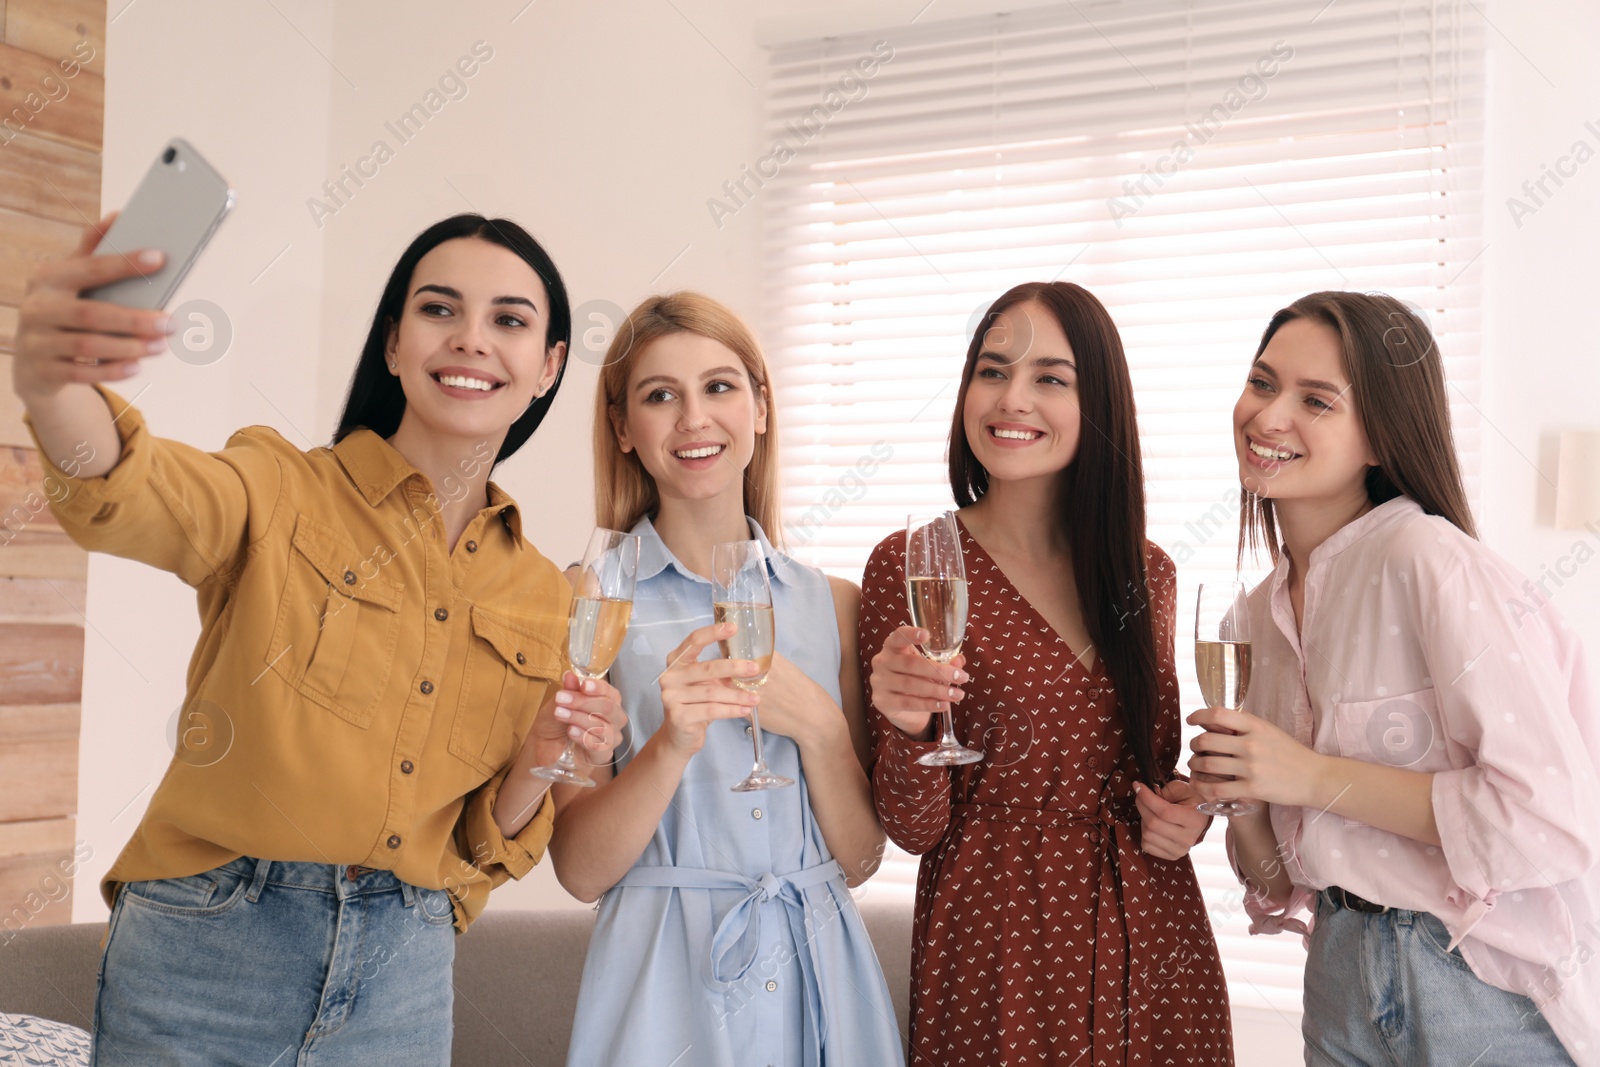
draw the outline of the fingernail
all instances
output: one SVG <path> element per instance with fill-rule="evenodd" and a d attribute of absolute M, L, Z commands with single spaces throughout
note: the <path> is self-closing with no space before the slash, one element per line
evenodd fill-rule
<path fill-rule="evenodd" d="M 957 684 L 963 684 L 970 680 L 968 675 L 963 671 L 958 669 L 955 673 L 954 679 Z"/>
<path fill-rule="evenodd" d="M 592 695 L 598 692 L 598 683 L 592 680 L 585 680 L 582 684 L 582 688 L 585 693 Z"/>
<path fill-rule="evenodd" d="M 154 339 L 147 342 L 146 347 L 146 351 L 151 354 L 158 354 L 168 349 L 168 341 L 164 339 Z"/>
<path fill-rule="evenodd" d="M 576 740 L 583 738 L 583 731 L 579 728 L 574 726 L 569 729 L 569 736 Z"/>
<path fill-rule="evenodd" d="M 738 672 L 742 675 L 757 675 L 760 671 L 759 666 L 755 663 L 750 661 L 743 661 L 740 666 Z"/>
<path fill-rule="evenodd" d="M 567 720 L 571 718 L 573 712 L 569 709 L 564 707 L 559 707 L 555 709 L 554 714 L 558 719 Z"/>
<path fill-rule="evenodd" d="M 138 262 L 143 265 L 155 265 L 161 262 L 162 258 L 162 253 L 158 250 L 149 249 L 142 251 L 138 254 Z"/>
<path fill-rule="evenodd" d="M 568 705 L 572 703 L 574 699 L 573 695 L 567 691 L 560 691 L 555 698 L 557 704 Z"/>
<path fill-rule="evenodd" d="M 168 335 L 175 331 L 171 316 L 163 314 L 155 319 L 153 324 L 156 331 Z"/>

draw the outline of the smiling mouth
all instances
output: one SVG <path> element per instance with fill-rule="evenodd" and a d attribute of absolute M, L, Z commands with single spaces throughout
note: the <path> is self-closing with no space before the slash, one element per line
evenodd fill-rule
<path fill-rule="evenodd" d="M 677 458 L 687 460 L 708 458 L 720 455 L 727 447 L 723 445 L 714 445 L 682 450 L 674 450 L 672 454 Z"/>
<path fill-rule="evenodd" d="M 1247 438 L 1247 444 L 1249 449 L 1254 455 L 1267 460 L 1279 462 L 1285 462 L 1299 457 L 1299 454 L 1290 450 L 1273 448 L 1259 444 L 1252 439 Z"/>
<path fill-rule="evenodd" d="M 989 432 L 996 437 L 1008 440 L 1029 441 L 1036 440 L 1043 436 L 1042 431 L 1027 431 L 990 427 Z"/>
<path fill-rule="evenodd" d="M 450 387 L 485 392 L 491 392 L 504 386 L 504 382 L 491 381 L 471 376 L 448 374 L 432 374 L 433 379 L 440 384 Z"/>

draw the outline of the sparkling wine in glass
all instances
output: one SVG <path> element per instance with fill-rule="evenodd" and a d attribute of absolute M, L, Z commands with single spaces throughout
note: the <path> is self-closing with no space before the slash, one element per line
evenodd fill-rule
<path fill-rule="evenodd" d="M 1238 582 L 1202 584 L 1197 595 L 1195 647 L 1196 667 L 1202 694 L 1207 706 L 1237 710 L 1241 708 L 1249 685 L 1251 669 L 1251 648 L 1245 586 Z M 1198 805 L 1198 810 L 1209 815 L 1247 815 L 1259 810 L 1255 801 L 1236 799 L 1205 802 Z M 1214 780 L 1233 780 L 1222 776 L 1205 776 Z"/>
<path fill-rule="evenodd" d="M 766 680 L 775 650 L 775 628 L 772 599 L 765 555 L 760 542 L 748 540 L 715 544 L 713 548 L 712 571 L 714 618 L 716 623 L 734 623 L 735 633 L 719 643 L 725 658 L 751 660 L 761 669 L 757 676 L 732 678 L 733 686 L 755 692 Z M 794 780 L 772 772 L 765 763 L 758 707 L 752 707 L 750 729 L 754 750 L 754 763 L 750 774 L 730 788 L 740 793 L 795 785 Z"/>
<path fill-rule="evenodd" d="M 639 536 L 598 528 L 592 534 L 579 572 L 569 615 L 568 656 L 573 671 L 585 680 L 597 680 L 605 676 L 620 650 L 630 619 L 640 546 Z M 556 763 L 533 768 L 530 773 L 539 778 L 580 787 L 593 787 L 596 783 L 576 768 L 576 741 L 570 738 Z"/>
<path fill-rule="evenodd" d="M 968 592 L 957 521 L 953 511 L 940 514 L 908 517 L 905 568 L 908 603 L 913 625 L 930 633 L 928 641 L 920 646 L 925 657 L 946 665 L 960 652 L 967 623 Z M 952 705 L 942 713 L 942 731 L 938 747 L 917 759 L 919 765 L 948 766 L 969 764 L 983 760 L 984 752 L 961 745 L 954 734 Z"/>

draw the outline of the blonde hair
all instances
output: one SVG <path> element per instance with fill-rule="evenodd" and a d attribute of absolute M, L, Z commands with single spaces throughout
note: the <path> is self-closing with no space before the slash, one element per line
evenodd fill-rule
<path fill-rule="evenodd" d="M 654 481 L 635 452 L 626 453 L 619 447 L 612 420 L 626 417 L 628 380 L 642 353 L 652 342 L 675 333 L 691 333 L 719 343 L 738 356 L 754 388 L 766 401 L 766 432 L 756 436 L 752 458 L 744 473 L 744 511 L 760 524 L 774 546 L 782 547 L 779 513 L 778 425 L 767 364 L 753 333 L 738 315 L 720 302 L 697 292 L 681 291 L 647 298 L 628 315 L 608 348 L 597 386 L 594 425 L 596 522 L 600 527 L 628 531 L 643 517 L 656 515 L 661 501 Z"/>

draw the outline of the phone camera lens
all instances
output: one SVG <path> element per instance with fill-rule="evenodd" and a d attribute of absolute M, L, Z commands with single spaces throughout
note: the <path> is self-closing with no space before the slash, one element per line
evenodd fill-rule
<path fill-rule="evenodd" d="M 176 150 L 172 147 L 168 147 L 164 152 L 162 158 L 164 163 L 171 164 L 176 156 Z"/>

